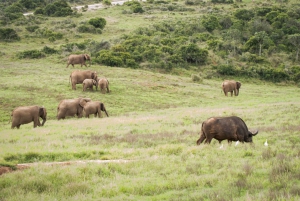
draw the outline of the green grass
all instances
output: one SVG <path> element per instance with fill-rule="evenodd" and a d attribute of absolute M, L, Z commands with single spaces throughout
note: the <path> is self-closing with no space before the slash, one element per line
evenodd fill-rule
<path fill-rule="evenodd" d="M 300 200 L 300 163 L 299 159 L 300 153 L 299 125 L 300 113 L 300 88 L 288 83 L 274 84 L 253 79 L 230 77 L 225 78 L 241 80 L 242 86 L 238 97 L 225 97 L 220 88 L 223 78 L 204 79 L 201 83 L 193 82 L 191 75 L 199 70 L 175 70 L 170 74 L 140 70 L 92 65 L 86 69 L 97 70 L 98 76 L 106 76 L 110 82 L 111 93 L 103 94 L 98 91 L 90 92 L 82 92 L 82 85 L 77 85 L 77 91 L 72 91 L 68 80 L 71 72 L 80 66 L 66 68 L 66 55 L 54 55 L 41 59 L 33 60 L 27 59 L 19 60 L 14 57 L 17 51 L 42 48 L 46 45 L 57 47 L 65 41 L 58 41 L 52 44 L 45 39 L 28 38 L 15 43 L 5 43 L 4 55 L 0 56 L 0 166 L 16 167 L 18 163 L 35 163 L 32 167 L 0 176 L 0 200 L 172 200 Z M 244 119 L 250 130 L 259 129 L 259 134 L 253 138 L 254 144 L 229 145 L 224 141 L 224 148 L 220 149 L 219 143 L 214 139 L 210 145 L 195 146 L 200 135 L 201 123 L 211 116 L 229 116 L 235 115 Z M 105 9 L 100 11 L 86 12 L 83 17 L 72 19 L 82 21 L 101 14 L 107 18 L 109 23 L 101 36 L 82 34 L 80 41 L 89 38 L 100 40 L 116 39 L 123 33 L 128 32 L 138 26 L 151 24 L 140 15 L 121 15 L 123 7 L 114 7 L 114 9 Z M 56 109 L 60 100 L 67 98 L 75 98 L 80 96 L 103 102 L 110 116 L 102 118 L 69 118 L 56 121 Z M 34 104 L 46 106 L 49 118 L 43 127 L 34 128 L 32 123 L 23 125 L 18 129 L 10 129 L 10 113 L 17 106 Z M 115 162 L 99 164 L 90 162 L 67 165 L 47 165 L 47 162 L 102 160 L 112 160 L 125 158 L 128 162 Z M 77 41 L 74 33 L 70 33 L 69 41 Z M 162 13 L 156 13 L 157 19 L 161 19 Z M 269 147 L 262 145 L 268 139 Z M 49 23 L 60 19 L 50 19 Z M 168 17 L 181 17 L 177 14 Z"/>

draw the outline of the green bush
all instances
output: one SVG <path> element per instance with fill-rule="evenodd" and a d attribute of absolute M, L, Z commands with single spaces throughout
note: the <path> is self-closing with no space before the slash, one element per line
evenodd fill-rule
<path fill-rule="evenodd" d="M 67 16 L 72 15 L 73 12 L 71 8 L 67 3 L 65 0 L 58 0 L 53 3 L 47 4 L 47 5 L 44 9 L 43 7 L 43 12 L 38 14 L 41 14 L 53 17 L 63 17 Z"/>
<path fill-rule="evenodd" d="M 17 58 L 19 59 L 23 59 L 25 58 L 30 59 L 38 59 L 44 57 L 45 57 L 45 55 L 42 51 L 36 50 L 27 50 L 29 51 L 25 51 L 17 53 Z"/>
<path fill-rule="evenodd" d="M 15 30 L 10 28 L 0 28 L 0 40 L 3 41 L 13 41 L 20 40 L 20 38 Z"/>
<path fill-rule="evenodd" d="M 44 48 L 42 50 L 43 53 L 48 54 L 54 54 L 58 53 L 58 50 L 56 50 L 53 48 L 47 47 L 49 46 L 44 46 Z"/>
<path fill-rule="evenodd" d="M 40 27 L 36 25 L 32 25 L 34 26 L 29 26 L 25 27 L 26 30 L 30 32 L 34 32 Z"/>
<path fill-rule="evenodd" d="M 96 28 L 104 29 L 102 28 L 104 28 L 106 24 L 106 20 L 103 18 L 93 18 L 89 20 L 88 23 Z"/>
<path fill-rule="evenodd" d="M 109 66 L 115 66 L 119 67 L 124 65 L 123 61 L 120 57 L 114 56 L 112 52 L 108 50 L 101 50 L 97 55 L 95 61 L 98 63 L 103 64 Z"/>

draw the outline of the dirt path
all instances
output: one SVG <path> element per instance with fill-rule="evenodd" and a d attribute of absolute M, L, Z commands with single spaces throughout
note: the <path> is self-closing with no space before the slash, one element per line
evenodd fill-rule
<path fill-rule="evenodd" d="M 94 4 L 88 5 L 87 11 L 95 10 L 100 9 L 105 7 L 107 6 L 105 6 L 101 3 L 97 4 Z M 113 6 L 118 5 L 122 5 L 127 1 L 129 0 L 123 0 L 121 1 L 112 1 L 111 4 Z M 79 10 L 83 8 L 84 7 L 86 6 L 85 5 L 81 6 L 72 7 L 70 8 L 75 9 Z M 29 12 L 27 13 L 22 14 L 25 16 L 32 15 L 33 15 L 33 12 Z"/>
<path fill-rule="evenodd" d="M 0 166 L 0 175 L 12 172 L 16 170 L 23 170 L 32 167 L 40 165 L 51 166 L 55 166 L 59 165 L 61 166 L 77 164 L 83 164 L 94 163 L 98 164 L 111 163 L 126 163 L 131 161 L 133 160 L 129 160 L 118 159 L 114 160 L 85 160 L 71 161 L 61 162 L 57 162 L 33 163 L 29 163 L 17 164 L 15 168 L 3 166 Z"/>

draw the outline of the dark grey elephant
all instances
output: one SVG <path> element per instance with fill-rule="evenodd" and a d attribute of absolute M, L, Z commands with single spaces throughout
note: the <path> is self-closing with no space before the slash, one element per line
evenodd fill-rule
<path fill-rule="evenodd" d="M 86 103 L 91 101 L 91 99 L 89 98 L 78 98 L 74 99 L 65 99 L 60 102 L 57 108 L 57 118 L 58 120 L 63 119 L 65 119 L 66 116 L 72 116 L 72 117 L 76 115 L 79 119 L 80 118 L 83 116 L 83 108 Z"/>
<path fill-rule="evenodd" d="M 72 89 L 75 90 L 76 90 L 76 84 L 82 84 L 85 79 L 94 79 L 96 82 L 97 78 L 97 73 L 94 71 L 86 70 L 82 71 L 78 70 L 76 70 L 71 73 L 69 79 L 69 83 L 71 80 L 72 85 Z"/>
<path fill-rule="evenodd" d="M 73 54 L 68 57 L 67 67 L 67 69 L 70 64 L 74 67 L 74 64 L 81 64 L 81 68 L 83 64 L 84 65 L 87 67 L 86 63 L 85 63 L 88 59 L 90 66 L 91 64 L 91 60 L 89 55 L 88 54 L 84 54 L 76 55 Z"/>
<path fill-rule="evenodd" d="M 94 115 L 96 118 L 98 114 L 99 119 L 102 115 L 101 116 L 101 111 L 104 111 L 105 112 L 107 117 L 109 116 L 105 108 L 104 104 L 99 101 L 90 101 L 92 102 L 88 102 L 84 105 L 84 109 L 85 117 L 89 118 L 89 115 L 94 114 Z"/>
<path fill-rule="evenodd" d="M 228 97 L 228 92 L 230 92 L 232 97 L 233 93 L 234 91 L 234 95 L 237 96 L 239 95 L 239 90 L 241 86 L 241 83 L 237 81 L 231 80 L 225 80 L 222 84 L 221 86 L 223 91 L 226 97 L 227 95 Z"/>
<path fill-rule="evenodd" d="M 21 124 L 27 124 L 33 121 L 33 127 L 42 126 L 45 124 L 47 116 L 47 113 L 46 108 L 35 105 L 36 106 L 28 106 L 18 107 L 13 110 L 11 114 L 12 121 L 12 125 L 11 127 L 12 129 L 16 127 L 19 129 Z M 41 117 L 43 120 L 42 124 L 41 125 L 39 118 Z"/>

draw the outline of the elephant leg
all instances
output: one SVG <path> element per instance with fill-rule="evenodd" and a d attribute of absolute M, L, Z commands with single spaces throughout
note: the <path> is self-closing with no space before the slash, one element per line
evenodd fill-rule
<path fill-rule="evenodd" d="M 74 64 L 71 64 L 73 68 L 74 68 Z"/>
<path fill-rule="evenodd" d="M 16 126 L 17 128 L 18 129 L 19 129 L 21 124 L 20 124 Z"/>
<path fill-rule="evenodd" d="M 231 93 L 231 98 L 233 95 L 233 91 L 229 92 Z"/>
<path fill-rule="evenodd" d="M 76 90 L 76 84 L 74 83 L 72 83 L 72 89 L 75 90 Z"/>
<path fill-rule="evenodd" d="M 237 91 L 238 90 L 234 89 L 234 95 L 237 96 Z"/>

